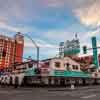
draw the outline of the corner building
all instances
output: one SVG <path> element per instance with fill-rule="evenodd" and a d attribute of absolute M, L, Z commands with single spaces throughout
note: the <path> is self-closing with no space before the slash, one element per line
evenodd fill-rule
<path fill-rule="evenodd" d="M 23 54 L 24 42 L 24 37 L 19 33 L 15 35 L 14 38 L 11 38 L 7 36 L 1 35 L 0 36 L 0 69 L 7 68 L 11 66 L 13 64 L 17 62 L 22 62 L 23 58 L 22 59 Z"/>

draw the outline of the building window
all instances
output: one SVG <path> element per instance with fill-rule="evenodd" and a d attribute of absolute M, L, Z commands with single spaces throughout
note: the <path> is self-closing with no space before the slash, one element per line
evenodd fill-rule
<path fill-rule="evenodd" d="M 78 66 L 76 64 L 76 70 L 78 70 Z"/>
<path fill-rule="evenodd" d="M 59 68 L 61 65 L 61 63 L 59 62 L 55 62 L 55 67 Z"/>
<path fill-rule="evenodd" d="M 78 70 L 78 66 L 76 65 L 72 65 L 72 66 L 74 70 Z"/>
<path fill-rule="evenodd" d="M 68 67 L 71 65 L 68 63 L 65 65 Z"/>
<path fill-rule="evenodd" d="M 66 66 L 66 70 L 69 71 L 70 71 L 70 65 L 71 64 L 67 63 L 64 65 Z"/>
<path fill-rule="evenodd" d="M 72 65 L 73 69 L 75 69 L 75 65 Z"/>

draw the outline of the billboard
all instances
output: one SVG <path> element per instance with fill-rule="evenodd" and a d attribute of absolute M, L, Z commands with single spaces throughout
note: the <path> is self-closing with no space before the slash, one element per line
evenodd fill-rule
<path fill-rule="evenodd" d="M 74 39 L 70 41 L 68 40 L 66 41 L 64 49 L 64 53 L 65 57 L 67 55 L 75 55 L 80 53 L 80 43 L 78 39 L 74 40 L 76 39 Z"/>

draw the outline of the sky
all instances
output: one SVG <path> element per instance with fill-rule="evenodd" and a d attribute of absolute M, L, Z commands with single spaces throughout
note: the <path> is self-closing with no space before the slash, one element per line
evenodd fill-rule
<path fill-rule="evenodd" d="M 98 47 L 100 44 L 100 34 L 99 36 L 100 28 L 100 0 L 0 0 L 0 34 L 3 34 L 12 37 L 17 33 L 15 32 L 20 32 L 24 34 L 28 34 L 36 43 L 40 48 L 40 59 L 45 59 L 51 57 L 57 56 L 58 55 L 58 51 L 59 43 L 60 42 L 73 39 L 75 34 L 77 33 L 80 40 L 81 48 L 83 45 L 87 45 L 87 47 L 91 47 L 91 38 L 92 36 L 96 36 L 97 38 Z M 28 56 L 32 56 L 32 58 L 36 59 L 36 49 L 33 44 L 31 40 L 26 37 L 25 36 L 24 50 L 24 54 L 23 56 L 27 58 Z M 92 51 L 88 52 L 89 53 Z"/>

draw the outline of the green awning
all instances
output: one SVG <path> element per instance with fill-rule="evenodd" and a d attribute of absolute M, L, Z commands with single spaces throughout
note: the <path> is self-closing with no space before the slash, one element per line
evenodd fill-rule
<path fill-rule="evenodd" d="M 25 76 L 34 76 L 35 74 L 34 69 L 30 69 L 26 71 L 25 72 Z"/>
<path fill-rule="evenodd" d="M 54 75 L 52 76 L 57 76 L 70 77 L 90 77 L 90 74 L 89 73 L 81 72 L 68 71 L 54 71 Z"/>

